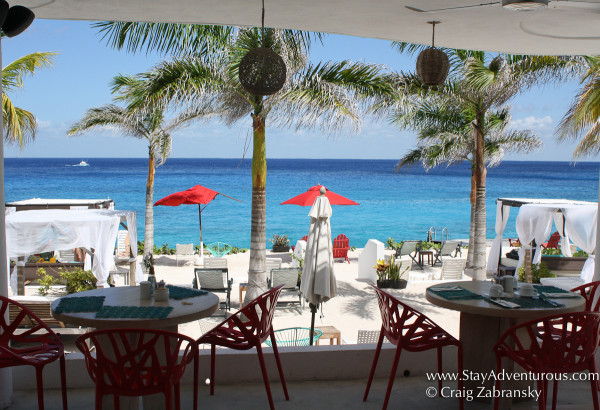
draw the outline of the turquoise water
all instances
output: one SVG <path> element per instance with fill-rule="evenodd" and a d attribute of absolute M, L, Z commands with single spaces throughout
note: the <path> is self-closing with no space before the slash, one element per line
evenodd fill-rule
<path fill-rule="evenodd" d="M 447 228 L 450 239 L 467 238 L 469 234 L 469 212 L 470 170 L 467 164 L 439 168 L 426 173 L 420 166 L 394 173 L 394 160 L 345 160 L 269 159 L 267 182 L 267 236 L 287 234 L 293 243 L 308 233 L 308 207 L 278 204 L 320 183 L 339 194 L 358 202 L 360 206 L 333 206 L 332 234 L 344 233 L 349 237 L 351 246 L 362 247 L 370 237 L 384 241 L 390 236 L 398 241 L 408 239 L 425 239 L 429 227 Z M 139 158 L 127 159 L 88 159 L 89 167 L 73 167 L 68 165 L 78 164 L 82 159 L 6 158 L 5 163 L 5 189 L 7 202 L 32 198 L 112 198 L 117 208 L 136 210 L 138 217 L 138 239 L 143 240 L 147 160 Z M 251 180 L 250 160 L 228 159 L 169 159 L 156 173 L 154 200 L 199 184 L 244 201 L 239 203 L 220 195 L 203 210 L 202 217 L 204 242 L 225 242 L 238 247 L 250 247 Z M 560 198 L 597 201 L 599 164 L 586 162 L 574 165 L 567 162 L 507 162 L 488 171 L 487 186 L 487 200 L 488 238 L 494 238 L 495 200 L 499 197 Z M 198 206 L 183 205 L 178 207 L 154 207 L 155 244 L 199 243 L 198 222 Z M 507 236 L 515 236 L 515 211 L 507 225 Z"/>

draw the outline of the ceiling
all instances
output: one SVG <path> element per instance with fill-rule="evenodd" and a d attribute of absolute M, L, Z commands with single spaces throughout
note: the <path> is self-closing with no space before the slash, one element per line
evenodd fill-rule
<path fill-rule="evenodd" d="M 514 53 L 555 55 L 600 54 L 600 0 L 588 0 L 588 4 L 553 1 L 548 8 L 533 11 L 519 12 L 503 9 L 500 4 L 450 11 L 420 13 L 409 10 L 405 6 L 417 7 L 424 10 L 457 6 L 474 5 L 494 0 L 265 0 L 265 26 L 306 30 L 426 44 L 431 43 L 431 26 L 426 22 L 434 19 L 442 22 L 436 26 L 436 45 L 448 47 Z M 260 0 L 46 0 L 20 0 L 19 4 L 32 8 L 37 18 L 69 20 L 106 20 L 141 21 L 260 26 Z"/>

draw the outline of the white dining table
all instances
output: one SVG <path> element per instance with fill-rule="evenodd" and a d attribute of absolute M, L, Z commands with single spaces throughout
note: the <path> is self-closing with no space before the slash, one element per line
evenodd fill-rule
<path fill-rule="evenodd" d="M 496 371 L 496 359 L 493 347 L 503 333 L 509 328 L 517 324 L 541 317 L 585 310 L 585 300 L 582 296 L 556 299 L 550 299 L 564 306 L 557 306 L 545 308 L 506 308 L 495 304 L 484 299 L 459 299 L 449 300 L 431 291 L 431 288 L 442 287 L 461 287 L 474 293 L 487 296 L 492 283 L 488 281 L 460 281 L 458 282 L 445 282 L 427 288 L 426 299 L 434 305 L 460 312 L 460 329 L 459 338 L 463 346 L 463 368 L 467 371 L 476 374 L 489 374 L 492 370 Z M 482 387 L 487 391 L 491 391 L 495 380 L 483 382 L 470 378 L 464 381 L 465 389 L 476 392 Z M 523 383 L 503 382 L 502 389 L 515 389 L 522 388 Z M 513 369 L 513 362 L 506 360 L 503 364 L 504 368 L 514 372 L 523 370 Z M 491 401 L 490 397 L 478 397 L 473 398 L 479 401 Z M 505 400 L 502 407 L 507 405 Z"/>
<path fill-rule="evenodd" d="M 177 332 L 179 324 L 190 322 L 212 315 L 219 307 L 219 297 L 209 292 L 200 296 L 196 296 L 178 300 L 170 298 L 166 301 L 160 302 L 153 299 L 140 299 L 140 286 L 123 286 L 119 287 L 96 289 L 67 295 L 54 301 L 51 305 L 51 312 L 54 318 L 62 322 L 80 326 L 102 329 L 135 328 L 159 329 Z M 61 300 L 67 298 L 78 298 L 90 296 L 104 296 L 103 306 L 132 306 L 145 307 L 149 306 L 164 307 L 173 307 L 165 318 L 96 318 L 96 312 L 56 312 Z M 164 409 L 164 399 L 162 395 L 144 396 L 143 409 Z M 139 410 L 139 399 L 132 397 L 121 397 L 121 409 Z M 106 395 L 103 401 L 103 409 L 113 409 L 112 397 Z"/>

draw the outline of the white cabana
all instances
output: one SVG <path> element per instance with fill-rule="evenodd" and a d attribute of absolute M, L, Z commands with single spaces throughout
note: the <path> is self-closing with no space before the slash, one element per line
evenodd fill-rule
<path fill-rule="evenodd" d="M 594 254 L 596 239 L 597 203 L 582 201 L 573 201 L 562 199 L 534 199 L 512 198 L 499 198 L 497 202 L 496 237 L 492 245 L 489 256 L 487 269 L 489 273 L 496 273 L 501 250 L 502 235 L 507 223 L 510 207 L 520 207 L 516 225 L 517 233 L 522 246 L 519 252 L 519 266 L 521 265 L 526 249 L 532 249 L 532 242 L 536 245 L 534 258 L 532 263 L 539 263 L 541 259 L 541 245 L 549 236 L 554 223 L 562 238 L 561 250 L 564 256 L 571 256 L 570 245 L 571 241 L 580 248 L 587 252 L 589 256 L 581 272 L 581 279 L 589 283 L 594 276 Z"/>
<path fill-rule="evenodd" d="M 121 222 L 125 222 L 129 233 L 131 250 L 133 255 L 137 255 L 137 240 L 136 215 L 134 211 L 97 209 L 77 210 L 61 210 L 51 209 L 16 212 L 6 215 L 6 231 L 7 257 L 25 257 L 36 253 L 83 247 L 94 250 L 91 266 L 92 272 L 98 280 L 98 286 L 108 286 L 107 281 L 109 271 L 114 263 L 114 251 L 118 228 Z M 141 265 L 136 262 L 135 282 L 142 281 L 142 272 Z M 86 259 L 86 269 L 90 269 L 90 264 Z"/>

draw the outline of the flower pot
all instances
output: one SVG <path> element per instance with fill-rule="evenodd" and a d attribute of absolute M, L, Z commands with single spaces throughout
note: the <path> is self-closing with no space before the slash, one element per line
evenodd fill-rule
<path fill-rule="evenodd" d="M 403 279 L 398 279 L 400 280 L 377 280 L 377 287 L 381 288 L 402 289 L 406 288 L 407 284 L 407 280 Z"/>
<path fill-rule="evenodd" d="M 273 245 L 273 249 L 272 247 L 273 252 L 289 252 L 290 246 L 288 245 L 282 246 L 284 245 Z"/>

